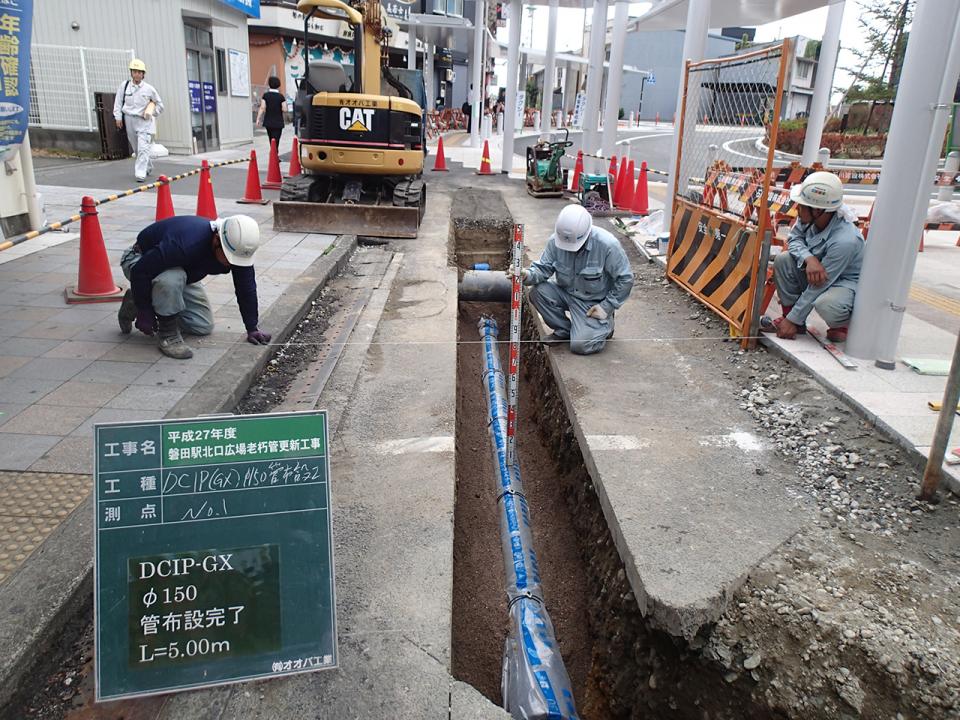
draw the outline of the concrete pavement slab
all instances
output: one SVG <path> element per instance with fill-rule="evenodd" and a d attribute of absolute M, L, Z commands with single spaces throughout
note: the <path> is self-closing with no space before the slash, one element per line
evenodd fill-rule
<path fill-rule="evenodd" d="M 90 471 L 91 461 L 93 454 L 93 442 L 91 437 L 92 433 L 88 433 L 85 437 L 65 437 L 29 466 L 28 470 L 32 473 L 37 472 L 83 474 Z"/>
<path fill-rule="evenodd" d="M 118 343 L 75 340 L 67 340 L 43 354 L 45 358 L 67 358 L 97 360 L 119 345 Z"/>
<path fill-rule="evenodd" d="M 30 357 L 6 356 L 0 355 L 0 378 L 5 377 L 29 361 Z"/>
<path fill-rule="evenodd" d="M 94 407 L 76 407 L 34 404 L 18 413 L 17 417 L 6 423 L 3 432 L 37 435 L 54 435 L 66 436 L 74 430 L 98 409 Z"/>
<path fill-rule="evenodd" d="M 32 404 L 51 392 L 61 385 L 62 381 L 46 379 L 24 378 L 8 378 L 0 379 L 0 398 L 7 402 L 28 404 Z"/>
<path fill-rule="evenodd" d="M 145 372 L 152 365 L 147 363 L 109 360 L 96 360 L 91 363 L 75 377 L 76 380 L 97 383 L 131 383 Z"/>
<path fill-rule="evenodd" d="M 62 406 L 96 408 L 103 407 L 127 386 L 119 383 L 96 383 L 80 381 L 68 381 L 38 401 L 38 405 Z"/>
<path fill-rule="evenodd" d="M 17 415 L 21 411 L 29 406 L 25 404 L 8 403 L 6 402 L 0 402 L 0 427 Z"/>
<path fill-rule="evenodd" d="M 9 378 L 26 378 L 56 380 L 66 381 L 75 376 L 85 368 L 93 361 L 89 359 L 79 359 L 42 357 L 29 359 L 28 362 L 10 373 Z"/>
<path fill-rule="evenodd" d="M 0 470 L 25 470 L 47 451 L 58 443 L 62 438 L 57 435 L 31 435 L 8 433 L 0 430 Z"/>

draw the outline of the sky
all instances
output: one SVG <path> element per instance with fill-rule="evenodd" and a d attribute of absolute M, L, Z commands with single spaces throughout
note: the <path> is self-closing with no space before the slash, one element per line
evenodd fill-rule
<path fill-rule="evenodd" d="M 815 39 L 822 39 L 828 11 L 824 8 L 788 17 L 776 22 L 757 27 L 756 40 L 763 42 L 796 35 L 801 35 Z M 834 82 L 835 87 L 846 87 L 853 78 L 841 68 L 854 65 L 854 56 L 844 48 L 859 45 L 860 39 L 857 18 L 860 13 L 859 0 L 846 0 L 840 37 L 841 50 Z M 590 21 L 592 10 L 559 8 L 557 50 L 579 53 L 583 41 L 583 26 Z M 530 44 L 532 27 L 538 28 L 536 46 L 546 45 L 546 28 L 548 20 L 548 8 L 544 6 L 535 6 L 532 24 L 527 6 L 524 11 L 522 34 L 522 45 Z M 630 4 L 630 17 L 642 15 L 653 3 L 640 2 Z M 502 28 L 499 32 L 501 38 L 506 40 L 506 31 Z"/>

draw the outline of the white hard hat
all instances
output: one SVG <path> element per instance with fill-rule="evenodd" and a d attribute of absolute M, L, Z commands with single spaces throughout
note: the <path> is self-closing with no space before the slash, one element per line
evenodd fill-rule
<path fill-rule="evenodd" d="M 236 215 L 224 218 L 219 218 L 215 221 L 221 240 L 221 246 L 226 257 L 231 265 L 244 267 L 253 265 L 253 257 L 260 244 L 260 231 L 257 222 L 251 217 L 244 215 Z"/>
<path fill-rule="evenodd" d="M 135 58 L 130 61 L 128 66 L 129 70 L 134 71 L 134 70 L 139 71 L 146 72 L 146 67 L 142 60 Z"/>
<path fill-rule="evenodd" d="M 832 211 L 836 210 L 841 206 L 843 199 L 843 189 L 841 181 L 835 174 L 825 171 L 819 171 L 811 174 L 798 185 L 793 186 L 790 190 L 790 199 L 795 203 L 810 207 Z"/>
<path fill-rule="evenodd" d="M 571 252 L 577 252 L 585 243 L 592 229 L 592 217 L 582 205 L 570 204 L 561 211 L 556 221 L 555 228 L 555 243 L 559 249 Z"/>

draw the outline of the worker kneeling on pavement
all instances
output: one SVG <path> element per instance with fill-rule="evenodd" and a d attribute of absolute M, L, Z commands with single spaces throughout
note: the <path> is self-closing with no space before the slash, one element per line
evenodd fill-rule
<path fill-rule="evenodd" d="M 833 173 L 823 171 L 813 173 L 800 184 L 790 189 L 790 198 L 798 206 L 798 219 L 789 233 L 787 251 L 777 256 L 774 262 L 774 280 L 783 313 L 782 318 L 772 319 L 767 316 L 761 317 L 760 329 L 765 332 L 775 332 L 779 338 L 790 339 L 806 332 L 805 321 L 814 308 L 828 326 L 827 338 L 835 343 L 845 341 L 862 264 L 864 238 L 855 224 L 855 212 L 843 204 L 843 190 L 841 180 Z"/>
<path fill-rule="evenodd" d="M 524 285 L 532 286 L 529 298 L 553 332 L 547 341 L 569 341 L 572 353 L 587 355 L 600 352 L 614 333 L 614 313 L 625 302 L 631 291 L 634 279 L 628 258 L 619 242 L 610 232 L 593 226 L 590 214 L 581 205 L 569 205 L 560 212 L 555 225 L 555 232 L 549 239 L 540 259 L 522 271 Z"/>
<path fill-rule="evenodd" d="M 212 221 L 194 216 L 173 217 L 152 224 L 139 233 L 136 243 L 122 255 L 121 268 L 131 284 L 123 299 L 118 315 L 121 332 L 128 335 L 134 326 L 147 335 L 158 334 L 160 352 L 175 359 L 188 359 L 194 354 L 182 339 L 181 331 L 196 335 L 209 335 L 214 329 L 213 312 L 205 290 L 199 283 L 206 275 L 232 273 L 238 305 L 247 331 L 247 340 L 254 344 L 268 344 L 272 335 L 258 330 L 258 306 L 255 273 L 253 265 L 254 255 L 260 244 L 259 225 L 249 216 L 237 215 Z"/>

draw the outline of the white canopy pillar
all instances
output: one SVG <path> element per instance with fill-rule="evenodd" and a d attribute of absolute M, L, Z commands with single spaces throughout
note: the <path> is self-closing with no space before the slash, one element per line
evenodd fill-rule
<path fill-rule="evenodd" d="M 521 39 L 522 13 L 522 0 L 510 0 L 508 13 L 509 33 L 506 68 L 507 75 L 503 119 L 503 151 L 501 168 L 503 173 L 509 173 L 512 168 L 514 147 L 514 137 L 516 122 L 516 99 L 518 91 L 519 52 Z"/>
<path fill-rule="evenodd" d="M 893 369 L 902 322 L 918 252 L 921 229 L 926 217 L 937 162 L 942 145 L 960 66 L 960 44 L 956 40 L 960 31 L 960 0 L 917 2 L 887 141 L 863 264 L 857 291 L 846 352 L 856 357 L 875 360 L 878 368 Z"/>
<path fill-rule="evenodd" d="M 672 202 L 671 194 L 676 183 L 676 165 L 680 141 L 679 133 L 683 104 L 684 81 L 686 60 L 697 61 L 704 58 L 710 20 L 710 0 L 689 0 L 681 63 L 680 78 L 676 108 L 676 121 L 669 165 L 667 169 L 670 174 L 667 182 L 668 208 Z M 670 213 L 664 213 L 664 228 L 669 229 L 671 221 Z M 681 189 L 686 187 L 686 179 L 680 178 Z M 693 133 L 695 128 L 687 128 L 687 133 Z"/>
<path fill-rule="evenodd" d="M 629 0 L 617 0 L 615 10 L 612 34 L 611 50 L 603 120 L 602 143 L 602 153 L 605 157 L 609 157 L 613 154 L 617 136 L 618 122 L 622 84 L 623 62 L 629 7 Z"/>
<path fill-rule="evenodd" d="M 407 69 L 416 69 L 416 30 L 414 25 L 411 23 L 407 25 L 408 40 L 407 59 Z M 427 98 L 428 102 L 432 100 L 429 96 Z"/>
<path fill-rule="evenodd" d="M 845 5 L 845 0 L 830 5 L 824 34 L 822 41 L 814 91 L 806 129 L 801 164 L 807 167 L 816 162 L 833 84 L 834 73 L 839 49 L 839 37 Z"/>
<path fill-rule="evenodd" d="M 480 135 L 480 128 L 483 112 L 482 82 L 483 78 L 483 50 L 484 30 L 486 15 L 485 0 L 476 0 L 474 22 L 474 39 L 471 63 L 472 90 L 470 94 L 471 110 L 471 145 L 477 147 L 481 144 Z"/>
<path fill-rule="evenodd" d="M 586 93 L 583 126 L 583 151 L 588 154 L 596 153 L 598 149 L 600 105 L 601 88 L 604 74 L 606 23 L 607 17 L 607 0 L 594 0 L 592 13 Z M 603 161 L 585 160 L 585 166 L 594 169 L 599 168 Z"/>
<path fill-rule="evenodd" d="M 427 43 L 425 47 L 423 72 L 426 98 L 429 108 L 436 95 L 434 85 L 435 78 L 434 61 L 434 55 L 435 47 L 433 43 Z"/>
<path fill-rule="evenodd" d="M 540 126 L 538 130 L 541 134 L 550 132 L 552 126 L 553 94 L 556 72 L 556 38 L 559 0 L 549 0 L 549 6 L 547 42 L 543 80 L 543 89 L 541 101 Z"/>

